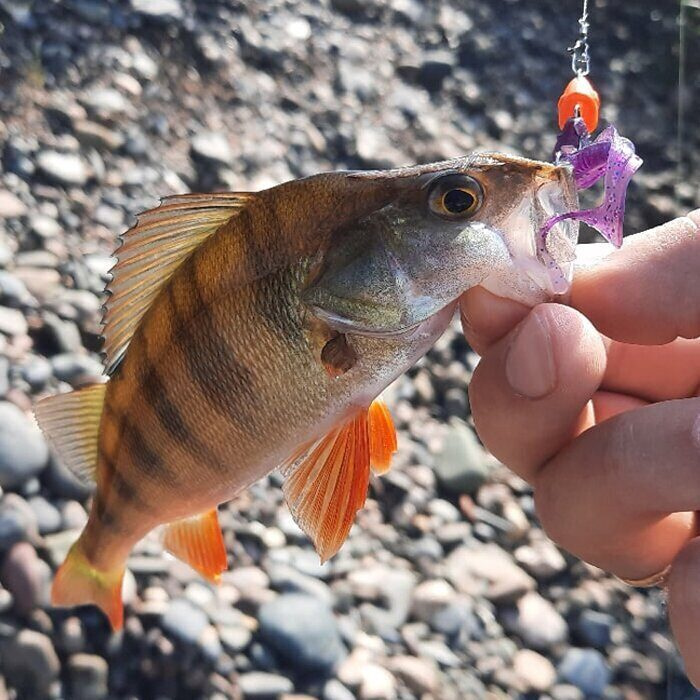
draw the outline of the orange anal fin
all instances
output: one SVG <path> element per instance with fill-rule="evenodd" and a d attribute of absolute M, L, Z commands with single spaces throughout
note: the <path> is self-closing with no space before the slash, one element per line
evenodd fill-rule
<path fill-rule="evenodd" d="M 225 547 L 215 508 L 200 514 L 175 521 L 167 525 L 163 537 L 163 545 L 170 553 L 190 566 L 210 581 L 216 583 L 220 581 L 221 573 L 227 569 L 227 559 Z"/>
<path fill-rule="evenodd" d="M 389 411 L 385 403 L 380 399 L 375 399 L 370 406 L 368 412 L 370 459 L 372 470 L 378 474 L 384 474 L 390 469 L 392 455 L 397 451 L 397 440 L 396 431 Z"/>
<path fill-rule="evenodd" d="M 107 616 L 114 631 L 121 629 L 123 625 L 122 584 L 124 572 L 123 566 L 115 567 L 114 571 L 106 572 L 99 571 L 93 567 L 82 552 L 80 539 L 73 546 L 65 560 L 56 573 L 51 592 L 51 601 L 53 606 L 75 606 L 93 603 L 97 605 Z"/>
<path fill-rule="evenodd" d="M 326 561 L 338 551 L 347 537 L 357 512 L 365 503 L 369 481 L 370 459 L 369 431 L 367 413 L 363 411 L 345 424 L 334 429 L 294 459 L 288 471 L 283 489 L 292 514 L 302 530 L 311 538 L 322 561 Z"/>

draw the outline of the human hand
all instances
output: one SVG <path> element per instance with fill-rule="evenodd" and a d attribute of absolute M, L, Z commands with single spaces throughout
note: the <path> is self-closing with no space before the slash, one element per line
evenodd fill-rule
<path fill-rule="evenodd" d="M 473 417 L 480 437 L 493 454 L 533 486 L 538 514 L 545 530 L 559 544 L 581 558 L 624 579 L 641 582 L 667 570 L 670 621 L 692 682 L 700 687 L 700 528 L 696 513 L 700 508 L 700 209 L 687 216 L 627 239 L 622 249 L 576 273 L 569 306 L 551 303 L 531 309 L 476 288 L 466 293 L 461 302 L 463 325 L 468 342 L 482 355 L 469 389 Z"/>

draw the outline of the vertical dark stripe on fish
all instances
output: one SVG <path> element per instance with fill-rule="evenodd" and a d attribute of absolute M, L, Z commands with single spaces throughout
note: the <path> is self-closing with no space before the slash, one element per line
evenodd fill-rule
<path fill-rule="evenodd" d="M 100 527 L 108 529 L 115 533 L 119 533 L 124 531 L 123 522 L 117 515 L 113 503 L 108 503 L 98 491 L 94 498 L 92 507 Z"/>
<path fill-rule="evenodd" d="M 251 385 L 252 377 L 250 371 L 236 359 L 234 351 L 220 332 L 211 305 L 204 303 L 199 292 L 196 275 L 194 256 L 185 265 L 178 279 L 182 289 L 189 291 L 189 297 L 198 301 L 196 332 L 190 332 L 189 324 L 190 318 L 184 317 L 182 311 L 179 307 L 171 285 L 169 291 L 174 317 L 175 334 L 173 341 L 178 347 L 189 373 L 191 379 L 196 385 L 203 397 L 221 414 L 230 419 L 234 404 L 235 397 L 238 404 L 243 394 L 247 401 L 251 399 Z"/>
<path fill-rule="evenodd" d="M 215 467 L 220 464 L 219 458 L 206 442 L 200 440 L 178 408 L 169 398 L 165 387 L 155 366 L 151 367 L 142 384 L 143 398 L 147 401 L 163 428 L 168 434 L 170 438 L 196 459 L 209 466 Z"/>
<path fill-rule="evenodd" d="M 154 480 L 163 480 L 168 477 L 174 478 L 174 474 L 158 452 L 151 447 L 148 440 L 136 422 L 130 422 L 125 428 L 123 437 L 130 455 L 132 465 L 140 465 L 140 470 Z M 126 475 L 119 472 L 115 474 L 114 481 L 119 477 L 129 488 L 129 498 L 135 496 L 135 490 L 126 480 Z"/>

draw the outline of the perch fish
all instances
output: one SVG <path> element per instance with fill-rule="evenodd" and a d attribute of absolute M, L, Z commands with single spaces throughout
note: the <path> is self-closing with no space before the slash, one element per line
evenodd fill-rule
<path fill-rule="evenodd" d="M 104 311 L 105 382 L 40 401 L 35 416 L 60 459 L 75 473 L 96 483 L 88 522 L 56 575 L 51 596 L 55 605 L 97 604 L 117 630 L 123 623 L 121 587 L 127 559 L 134 544 L 156 526 L 164 525 L 164 547 L 210 580 L 218 581 L 228 562 L 215 507 L 276 468 L 284 473 L 283 490 L 292 514 L 325 561 L 339 550 L 365 500 L 371 471 L 385 473 L 397 444 L 393 423 L 378 394 L 429 349 L 451 321 L 459 296 L 475 284 L 530 305 L 552 297 L 550 273 L 538 250 L 544 223 L 577 207 L 573 168 L 498 154 L 481 154 L 443 162 L 383 171 L 331 172 L 293 181 L 256 193 L 195 194 L 171 197 L 143 215 L 122 238 Z M 547 232 L 546 254 L 569 279 L 579 223 L 563 219 Z"/>

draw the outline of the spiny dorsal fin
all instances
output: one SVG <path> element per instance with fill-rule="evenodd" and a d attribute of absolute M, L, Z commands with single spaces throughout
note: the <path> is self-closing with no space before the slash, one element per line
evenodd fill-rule
<path fill-rule="evenodd" d="M 215 193 L 211 194 L 190 194 L 165 198 L 159 207 L 140 214 L 137 218 L 137 224 L 123 235 L 121 244 L 116 252 L 117 262 L 111 271 L 112 277 L 106 288 L 108 294 L 103 319 L 104 348 L 106 372 L 111 373 L 118 364 L 138 324 L 158 293 L 190 253 L 247 204 L 255 195 L 248 193 Z"/>
<path fill-rule="evenodd" d="M 227 567 L 227 557 L 216 508 L 200 514 L 175 521 L 167 525 L 163 537 L 163 545 L 170 553 L 196 570 L 210 581 L 218 583 L 222 573 Z"/>
<path fill-rule="evenodd" d="M 47 397 L 38 402 L 35 408 L 35 415 L 38 423 L 57 455 L 69 470 L 85 483 L 94 482 L 97 463 L 99 428 L 107 383 L 96 384 L 68 393 Z"/>

